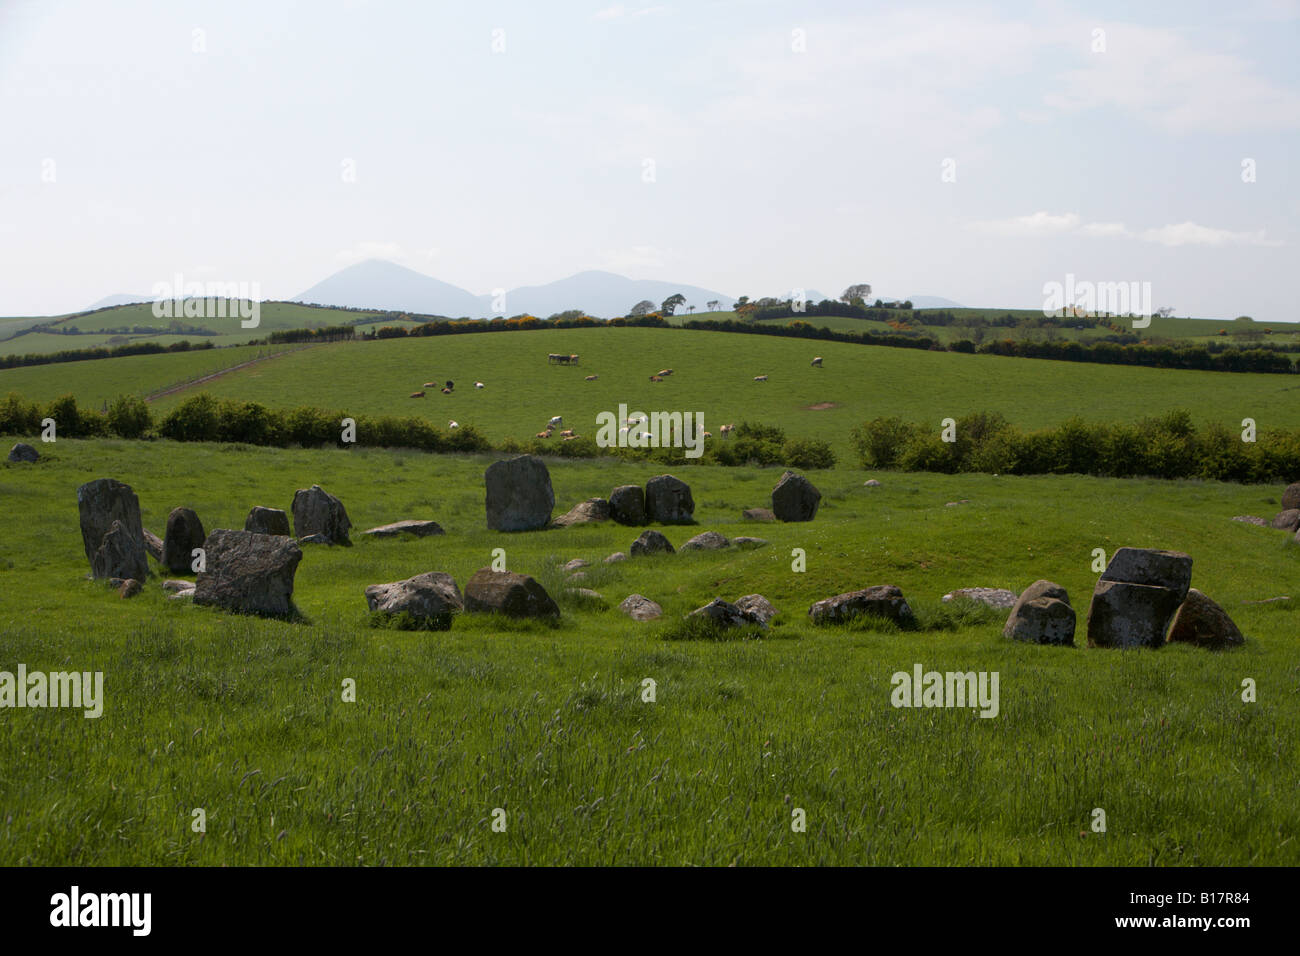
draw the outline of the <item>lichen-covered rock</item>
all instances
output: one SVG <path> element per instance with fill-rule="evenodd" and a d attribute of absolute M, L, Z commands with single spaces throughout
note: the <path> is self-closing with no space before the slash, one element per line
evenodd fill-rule
<path fill-rule="evenodd" d="M 295 614 L 292 598 L 296 569 L 303 555 L 298 543 L 291 538 L 237 530 L 218 529 L 210 533 L 204 544 L 206 567 L 197 577 L 194 599 L 196 604 L 216 606 L 234 612 L 283 617 Z"/>
<path fill-rule="evenodd" d="M 453 616 L 464 608 L 464 601 L 452 575 L 441 572 L 427 572 L 401 581 L 367 586 L 364 592 L 370 612 L 392 616 L 405 613 L 422 626 L 431 630 L 446 630 L 450 628 Z"/>
<path fill-rule="evenodd" d="M 619 606 L 620 611 L 635 620 L 640 621 L 648 621 L 657 619 L 662 616 L 662 608 L 658 603 L 639 594 L 631 594 Z"/>
<path fill-rule="evenodd" d="M 492 612 L 518 618 L 560 617 L 559 608 L 541 584 L 528 575 L 482 568 L 469 579 L 464 594 L 464 604 L 467 612 Z"/>
<path fill-rule="evenodd" d="M 93 578 L 115 578 L 145 580 L 149 574 L 138 498 L 128 485 L 110 478 L 101 478 L 81 485 L 77 490 L 80 526 L 86 557 L 90 563 Z M 120 528 L 107 548 L 105 538 L 116 526 Z"/>
<path fill-rule="evenodd" d="M 645 497 L 644 489 L 638 485 L 623 485 L 613 489 L 609 498 L 610 514 L 613 520 L 621 524 L 632 526 L 639 526 L 646 523 Z"/>
<path fill-rule="evenodd" d="M 330 544 L 350 545 L 349 531 L 351 524 L 345 508 L 339 499 L 325 491 L 318 485 L 313 485 L 308 489 L 299 489 L 295 494 L 291 507 L 295 533 L 300 540 L 319 535 L 324 536 Z"/>
<path fill-rule="evenodd" d="M 609 502 L 602 498 L 591 498 L 576 505 L 565 514 L 555 519 L 552 523 L 554 527 L 568 527 L 572 525 L 603 522 L 610 519 L 611 512 Z"/>
<path fill-rule="evenodd" d="M 1070 604 L 1067 590 L 1054 582 L 1040 579 L 1025 589 L 1014 604 L 1003 631 L 1003 637 L 1023 642 L 1046 645 L 1073 646 L 1076 627 L 1076 613 Z"/>
<path fill-rule="evenodd" d="M 731 542 L 721 533 L 714 531 L 706 531 L 694 536 L 680 546 L 678 550 L 682 552 L 702 550 L 717 550 L 729 547 Z"/>
<path fill-rule="evenodd" d="M 814 624 L 824 624 L 841 623 L 859 615 L 872 615 L 890 620 L 901 626 L 909 626 L 916 620 L 900 589 L 892 585 L 876 585 L 868 588 L 841 594 L 814 603 L 809 610 L 809 616 Z"/>
<path fill-rule="evenodd" d="M 360 533 L 369 536 L 379 538 L 395 537 L 405 534 L 417 537 L 424 537 L 445 534 L 444 530 L 436 521 L 423 519 L 405 519 L 399 521 L 369 529 Z"/>

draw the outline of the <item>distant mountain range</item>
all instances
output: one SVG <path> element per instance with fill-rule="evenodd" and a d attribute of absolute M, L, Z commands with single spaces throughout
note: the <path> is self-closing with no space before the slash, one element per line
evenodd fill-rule
<path fill-rule="evenodd" d="M 658 306 L 671 295 L 681 293 L 687 302 L 678 311 L 679 315 L 692 305 L 697 313 L 708 311 L 709 303 L 717 302 L 716 308 L 727 312 L 734 308 L 735 298 L 710 289 L 658 280 L 637 280 L 606 271 L 589 270 L 553 282 L 507 290 L 500 304 L 490 295 L 476 295 L 464 289 L 387 260 L 371 259 L 346 267 L 287 301 L 320 305 L 446 316 L 478 318 L 526 313 L 543 317 L 578 308 L 590 315 L 605 318 L 625 315 L 638 303 L 646 299 Z M 153 300 L 149 295 L 115 294 L 90 305 L 89 310 Z M 919 308 L 958 307 L 952 300 L 918 295 L 910 300 Z M 811 288 L 804 293 L 808 301 L 818 302 L 831 297 Z M 791 295 L 788 289 L 774 294 L 782 299 Z"/>

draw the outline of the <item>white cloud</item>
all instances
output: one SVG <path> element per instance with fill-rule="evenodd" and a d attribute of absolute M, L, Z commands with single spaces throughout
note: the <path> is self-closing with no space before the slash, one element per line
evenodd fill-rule
<path fill-rule="evenodd" d="M 1271 240 L 1266 237 L 1263 229 L 1251 232 L 1236 232 L 1229 230 L 1203 226 L 1191 221 L 1145 230 L 1139 237 L 1144 241 L 1157 243 L 1167 246 L 1202 245 L 1211 246 L 1239 245 L 1258 246 L 1283 246 L 1282 240 Z"/>
<path fill-rule="evenodd" d="M 1097 222 L 1083 224 L 1079 230 L 1081 235 L 1103 238 L 1127 238 L 1133 235 L 1123 222 Z"/>
<path fill-rule="evenodd" d="M 995 235 L 1014 237 L 1027 237 L 1065 234 L 1074 231 L 1080 222 L 1080 217 L 1077 213 L 1051 214 L 1045 211 L 1039 211 L 1031 214 L 1007 219 L 976 222 L 971 225 L 979 231 Z"/>
<path fill-rule="evenodd" d="M 1282 246 L 1283 241 L 1267 238 L 1264 230 L 1236 231 L 1206 226 L 1191 221 L 1134 231 L 1122 222 L 1083 222 L 1077 213 L 1052 214 L 1044 210 L 1027 215 L 998 220 L 978 221 L 969 224 L 971 228 L 987 234 L 1008 237 L 1038 237 L 1078 235 L 1096 238 L 1112 238 L 1131 239 L 1173 247 L 1194 245 L 1211 246 Z"/>

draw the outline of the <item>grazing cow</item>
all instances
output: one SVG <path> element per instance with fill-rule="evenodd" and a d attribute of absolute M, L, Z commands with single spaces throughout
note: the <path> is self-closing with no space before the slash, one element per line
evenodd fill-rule
<path fill-rule="evenodd" d="M 571 434 L 566 436 L 562 436 L 562 441 L 566 441 L 565 442 L 574 440 L 580 437 L 576 435 Z"/>
<path fill-rule="evenodd" d="M 444 387 L 441 391 L 442 394 L 447 395 L 452 394 L 453 389 Z"/>
<path fill-rule="evenodd" d="M 721 438 L 729 438 L 736 427 L 734 424 L 724 424 L 719 428 Z"/>
<path fill-rule="evenodd" d="M 657 374 L 663 377 L 669 376 L 673 374 L 673 369 L 669 368 L 660 370 Z"/>
<path fill-rule="evenodd" d="M 477 389 L 481 389 L 485 388 L 485 384 L 480 381 L 476 381 L 474 387 Z"/>
<path fill-rule="evenodd" d="M 437 388 L 438 386 L 436 382 L 427 382 L 422 386 L 426 389 L 431 388 Z"/>
<path fill-rule="evenodd" d="M 453 420 L 449 420 L 448 425 L 448 430 L 454 430 L 460 428 L 459 423 Z"/>
<path fill-rule="evenodd" d="M 535 437 L 541 439 L 546 439 L 552 437 L 552 431 L 548 429 L 541 432 L 537 433 Z"/>
<path fill-rule="evenodd" d="M 649 379 L 652 382 L 661 382 L 665 380 L 662 377 L 658 375 L 651 375 Z"/>
<path fill-rule="evenodd" d="M 704 431 L 703 433 L 703 437 L 707 439 L 711 438 L 713 437 L 712 433 L 708 431 Z"/>
<path fill-rule="evenodd" d="M 553 364 L 558 364 L 564 356 L 557 353 L 548 353 L 548 363 Z"/>
<path fill-rule="evenodd" d="M 454 390 L 454 382 L 450 380 L 446 380 L 446 389 L 449 391 Z"/>
<path fill-rule="evenodd" d="M 563 426 L 562 416 L 553 416 L 548 422 L 548 428 L 557 428 Z"/>
<path fill-rule="evenodd" d="M 584 381 L 594 381 L 598 379 L 598 375 L 593 374 L 585 377 Z"/>
<path fill-rule="evenodd" d="M 764 382 L 768 381 L 768 375 L 760 375 L 754 377 L 754 381 L 759 382 Z"/>
<path fill-rule="evenodd" d="M 568 438 L 575 437 L 575 432 L 571 429 L 567 429 L 560 432 L 562 438 Z"/>
<path fill-rule="evenodd" d="M 418 391 L 410 394 L 409 398 L 421 398 L 425 397 L 425 391 Z"/>
<path fill-rule="evenodd" d="M 823 367 L 823 357 L 818 356 L 813 359 L 811 363 L 812 368 L 813 366 L 818 368 Z"/>
<path fill-rule="evenodd" d="M 573 365 L 579 364 L 579 354 L 572 354 L 567 358 L 569 359 L 568 364 Z"/>

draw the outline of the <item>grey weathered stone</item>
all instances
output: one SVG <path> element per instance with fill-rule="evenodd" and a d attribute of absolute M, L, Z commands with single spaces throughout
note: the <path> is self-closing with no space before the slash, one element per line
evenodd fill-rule
<path fill-rule="evenodd" d="M 142 529 L 142 534 L 146 553 L 161 563 L 163 556 L 163 539 L 154 534 L 147 529 Z"/>
<path fill-rule="evenodd" d="M 648 621 L 657 619 L 662 616 L 662 607 L 657 603 L 639 594 L 631 594 L 619 606 L 620 611 L 635 620 L 640 621 Z"/>
<path fill-rule="evenodd" d="M 8 453 L 7 460 L 11 462 L 35 462 L 39 460 L 39 454 L 34 447 L 25 443 L 19 442 L 14 445 Z"/>
<path fill-rule="evenodd" d="M 774 522 L 778 519 L 772 510 L 765 508 L 749 508 L 742 512 L 743 517 L 748 520 L 767 522 Z"/>
<path fill-rule="evenodd" d="M 110 478 L 101 478 L 81 485 L 77 490 L 80 526 L 85 554 L 91 565 L 92 576 L 98 579 L 116 577 L 143 580 L 149 575 L 138 498 L 129 486 Z M 105 548 L 105 538 L 117 523 L 121 537 L 115 537 L 111 547 Z"/>
<path fill-rule="evenodd" d="M 765 626 L 777 615 L 778 611 L 763 595 L 754 593 L 743 596 L 735 601 L 735 606 L 744 614 L 756 622 Z"/>
<path fill-rule="evenodd" d="M 1221 650 L 1242 645 L 1245 641 L 1244 636 L 1222 607 L 1196 588 L 1191 588 L 1183 603 L 1175 614 L 1168 631 L 1167 642 L 1187 643 L 1213 650 Z"/>
<path fill-rule="evenodd" d="M 736 546 L 743 549 L 752 549 L 766 546 L 769 542 L 765 539 L 747 536 L 740 536 L 732 539 L 731 543 Z"/>
<path fill-rule="evenodd" d="M 554 519 L 552 523 L 554 527 L 566 527 L 578 524 L 595 523 L 610 520 L 610 504 L 605 498 L 592 498 L 578 504 L 563 515 Z"/>
<path fill-rule="evenodd" d="M 1076 627 L 1076 613 L 1069 603 L 1068 594 L 1064 588 L 1052 582 L 1040 579 L 1023 592 L 1014 604 L 1003 631 L 1003 637 L 1028 643 L 1063 646 L 1073 646 Z"/>
<path fill-rule="evenodd" d="M 185 580 L 169 579 L 163 581 L 161 586 L 164 591 L 175 592 L 187 590 L 195 587 L 195 582 Z"/>
<path fill-rule="evenodd" d="M 243 529 L 250 532 L 283 536 L 288 537 L 292 534 L 287 513 L 282 510 L 260 506 L 256 506 L 250 510 Z"/>
<path fill-rule="evenodd" d="M 646 523 L 645 497 L 644 489 L 638 485 L 623 485 L 613 489 L 609 498 L 610 513 L 613 520 L 621 524 L 632 526 L 639 526 Z"/>
<path fill-rule="evenodd" d="M 1279 512 L 1271 522 L 1271 528 L 1293 532 L 1300 530 L 1300 509 L 1290 509 Z"/>
<path fill-rule="evenodd" d="M 1122 547 L 1115 552 L 1101 577 L 1101 581 L 1112 581 L 1167 588 L 1177 593 L 1179 604 L 1184 599 L 1190 584 L 1192 573 L 1192 558 L 1185 553 L 1165 550 Z"/>
<path fill-rule="evenodd" d="M 206 537 L 201 521 L 191 508 L 178 507 L 169 514 L 165 529 L 161 562 L 165 568 L 175 573 L 191 573 L 193 560 L 192 551 L 201 547 Z"/>
<path fill-rule="evenodd" d="M 313 485 L 308 489 L 300 489 L 296 492 L 291 506 L 295 535 L 301 540 L 316 535 L 323 535 L 331 544 L 350 545 L 349 530 L 351 525 L 345 508 L 339 499 L 325 491 L 318 485 Z"/>
<path fill-rule="evenodd" d="M 877 487 L 881 486 L 881 481 L 874 479 L 870 479 L 864 482 L 864 487 Z"/>
<path fill-rule="evenodd" d="M 646 484 L 645 495 L 645 507 L 648 520 L 668 524 L 685 524 L 693 522 L 694 502 L 689 485 L 672 475 L 660 475 L 651 478 Z"/>
<path fill-rule="evenodd" d="M 590 563 L 584 559 L 580 558 L 574 558 L 564 564 L 563 569 L 566 572 L 574 572 L 590 565 Z"/>
<path fill-rule="evenodd" d="M 705 618 L 723 627 L 739 627 L 749 625 L 757 625 L 766 628 L 767 624 L 739 608 L 735 605 L 720 598 L 715 598 L 706 605 L 692 611 L 686 616 Z"/>
<path fill-rule="evenodd" d="M 407 534 L 417 537 L 423 537 L 444 534 L 444 530 L 436 521 L 420 519 L 406 519 L 369 529 L 360 533 L 365 535 L 380 538 L 395 537 L 403 534 Z"/>
<path fill-rule="evenodd" d="M 124 599 L 130 598 L 139 594 L 142 589 L 142 585 L 139 580 L 132 578 L 123 581 L 118 590 L 119 596 Z"/>
<path fill-rule="evenodd" d="M 1300 509 L 1300 482 L 1296 482 L 1291 484 L 1284 490 L 1281 501 L 1281 506 L 1282 510 Z"/>
<path fill-rule="evenodd" d="M 1183 601 L 1183 596 L 1171 587 L 1102 579 L 1098 582 L 1090 605 L 1087 628 L 1088 647 L 1129 648 L 1142 647 L 1157 648 L 1163 645 L 1170 622 Z"/>
<path fill-rule="evenodd" d="M 329 537 L 323 533 L 314 533 L 298 539 L 298 543 L 301 545 L 307 544 L 316 545 L 333 546 L 334 542 Z"/>
<path fill-rule="evenodd" d="M 856 591 L 843 593 L 814 603 L 809 610 L 809 616 L 814 624 L 840 623 L 858 615 L 865 614 L 886 618 L 902 626 L 910 625 L 914 620 L 914 615 L 899 588 L 892 585 L 879 585 Z"/>
<path fill-rule="evenodd" d="M 296 613 L 292 600 L 295 573 L 302 556 L 301 548 L 292 538 L 237 530 L 218 529 L 210 533 L 204 543 L 206 567 L 196 578 L 195 604 L 216 606 L 229 611 L 274 616 L 289 616 Z"/>
<path fill-rule="evenodd" d="M 506 571 L 495 571 L 489 568 L 482 568 L 475 573 L 467 583 L 464 594 L 465 610 L 472 612 L 496 612 L 512 617 L 559 617 L 559 608 L 540 583 L 530 576 Z"/>
<path fill-rule="evenodd" d="M 1231 519 L 1234 521 L 1246 523 L 1262 527 L 1269 527 L 1270 523 L 1267 519 L 1255 516 L 1235 516 Z"/>
<path fill-rule="evenodd" d="M 638 557 L 658 553 L 674 553 L 675 549 L 663 534 L 650 528 L 643 533 L 631 544 L 630 551 L 632 557 Z"/>
<path fill-rule="evenodd" d="M 538 456 L 522 455 L 492 463 L 485 471 L 485 503 L 488 529 L 508 532 L 536 530 L 546 527 L 550 522 L 555 500 L 548 469 Z"/>
<path fill-rule="evenodd" d="M 791 471 L 785 471 L 771 493 L 772 511 L 778 520 L 786 522 L 804 522 L 813 520 L 818 510 L 821 498 L 821 494 L 807 478 Z"/>
<path fill-rule="evenodd" d="M 947 602 L 957 599 L 965 599 L 984 604 L 990 607 L 1001 609 L 1008 609 L 1014 606 L 1019 597 L 1013 592 L 1006 589 L 982 587 L 957 589 L 944 595 L 941 600 Z"/>
<path fill-rule="evenodd" d="M 627 560 L 628 556 L 625 552 L 615 552 L 607 556 L 602 562 L 606 564 L 611 564 Z"/>
<path fill-rule="evenodd" d="M 409 614 L 415 621 L 432 630 L 446 630 L 450 628 L 453 615 L 464 609 L 464 601 L 452 575 L 442 572 L 427 572 L 401 581 L 367 586 L 364 593 L 370 611 L 388 615 Z"/>
<path fill-rule="evenodd" d="M 731 543 L 724 535 L 715 531 L 705 531 L 691 538 L 680 546 L 679 551 L 683 552 L 701 550 L 717 550 L 729 547 Z"/>

